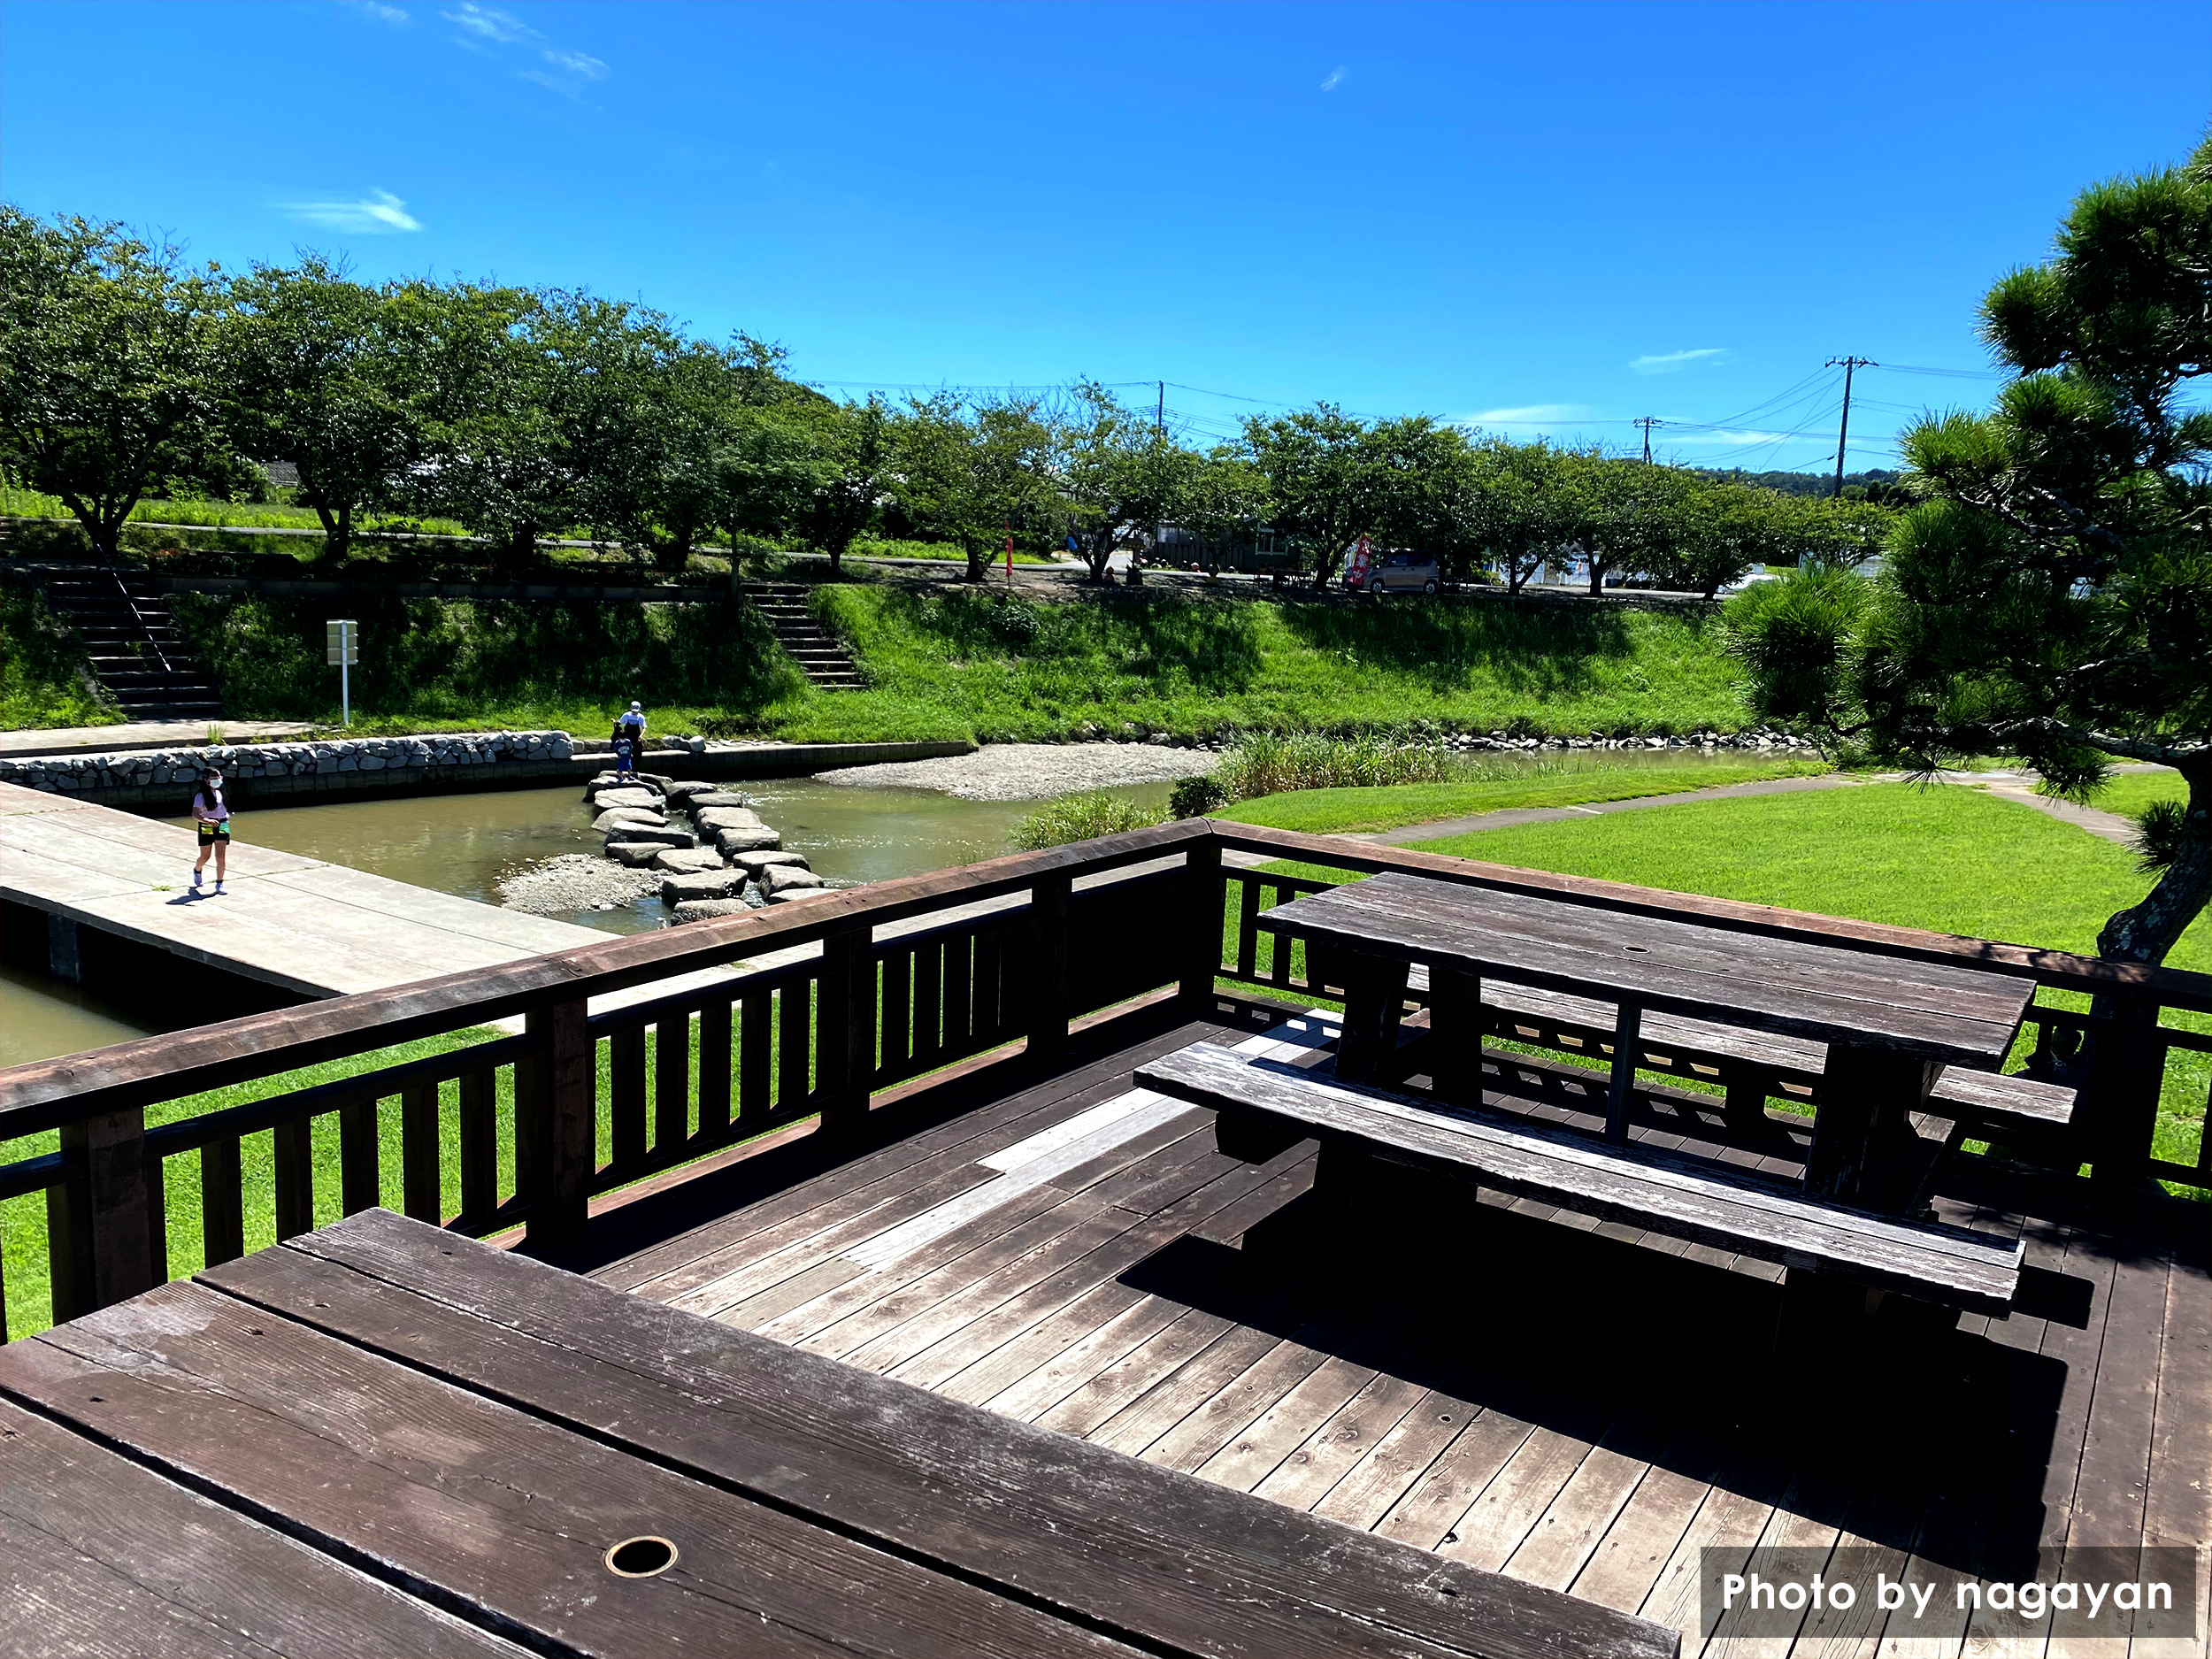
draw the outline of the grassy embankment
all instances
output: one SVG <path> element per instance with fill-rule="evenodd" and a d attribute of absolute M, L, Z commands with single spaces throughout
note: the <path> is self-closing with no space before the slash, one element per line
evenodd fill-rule
<path fill-rule="evenodd" d="M 1423 851 L 2093 955 L 2097 933 L 2111 913 L 2139 900 L 2150 885 L 2128 850 L 2018 804 L 1969 788 L 1883 784 L 1844 789 L 1682 804 L 1665 809 L 1490 830 L 1418 843 Z M 2168 1064 L 2155 1142 L 2159 1156 L 2193 1162 L 2201 1136 L 2212 1057 L 2175 1051 Z M 2212 972 L 2212 918 L 2200 918 L 2170 956 L 2169 966 Z M 2189 1030 L 2212 1030 L 2212 1018 L 2170 1011 L 2166 1022 Z M 1342 872 L 1287 864 L 1278 867 L 1336 880 Z M 2085 998 L 2047 993 L 2054 1006 L 2085 1006 Z"/>
<path fill-rule="evenodd" d="M 632 696 L 644 700 L 659 731 L 751 732 L 797 741 L 932 739 L 1054 740 L 1138 727 L 1198 737 L 1233 729 L 1359 731 L 1425 721 L 1461 729 L 1632 734 L 1740 726 L 1744 719 L 1716 624 L 1703 616 L 1451 600 L 1358 606 L 1120 590 L 1048 603 L 965 589 L 937 593 L 859 582 L 820 589 L 817 610 L 850 643 L 873 683 L 867 690 L 824 692 L 803 682 L 751 607 L 530 604 L 365 598 L 348 602 L 363 624 L 363 661 L 351 678 L 357 729 L 365 733 L 549 726 L 594 736 Z M 173 608 L 196 652 L 216 675 L 232 718 L 335 721 L 337 679 L 321 658 L 326 602 L 304 597 L 180 595 Z M 23 686 L 9 725 L 73 725 L 84 713 L 44 681 Z M 8 613 L 10 650 L 26 630 Z"/>
<path fill-rule="evenodd" d="M 864 693 L 809 693 L 769 712 L 774 733 L 798 740 L 969 736 L 983 741 L 1049 740 L 1129 726 L 1199 737 L 1233 729 L 1345 732 L 1392 728 L 1419 721 L 1483 732 L 1512 726 L 1540 733 L 1654 733 L 1744 724 L 1716 623 L 1698 616 L 1443 599 L 1359 605 L 1118 590 L 1063 603 L 1037 603 L 981 592 L 923 593 L 893 587 L 856 585 L 822 589 L 817 613 L 852 646 L 873 683 Z"/>
<path fill-rule="evenodd" d="M 0 581 L 0 730 L 107 725 L 121 720 L 120 710 L 98 698 L 86 681 L 82 652 L 72 632 L 59 626 L 27 581 L 12 578 Z"/>

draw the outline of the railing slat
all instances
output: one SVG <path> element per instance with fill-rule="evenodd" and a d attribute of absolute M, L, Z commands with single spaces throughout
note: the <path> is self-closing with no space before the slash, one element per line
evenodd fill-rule
<path fill-rule="evenodd" d="M 314 1230 L 314 1194 L 311 1118 L 302 1118 L 278 1124 L 273 1131 L 276 1238 L 280 1241 Z"/>
<path fill-rule="evenodd" d="M 581 1242 L 588 1231 L 588 1202 L 596 1161 L 596 1043 L 589 1033 L 588 1000 L 580 994 L 570 1001 L 527 1015 L 527 1033 L 539 1041 L 541 1056 L 527 1063 L 528 1087 L 518 1074 L 516 1103 L 518 1158 L 528 1172 L 518 1193 L 526 1205 L 526 1240 L 534 1248 L 564 1249 Z"/>
<path fill-rule="evenodd" d="M 403 1212 L 411 1218 L 434 1225 L 442 1223 L 441 1088 L 435 1082 L 410 1086 L 401 1096 Z"/>
<path fill-rule="evenodd" d="M 773 1108 L 772 1082 L 773 993 L 764 988 L 749 992 L 743 997 L 739 1060 L 739 1122 L 743 1123 L 766 1116 Z"/>
<path fill-rule="evenodd" d="M 1236 975 L 1241 980 L 1253 981 L 1256 972 L 1257 919 L 1263 885 L 1256 879 L 1236 872 L 1234 878 L 1240 888 L 1239 923 L 1237 939 Z"/>
<path fill-rule="evenodd" d="M 342 1213 L 349 1216 L 380 1203 L 379 1101 L 371 1099 L 347 1105 L 339 1110 L 341 1196 Z"/>
<path fill-rule="evenodd" d="M 945 1044 L 944 964 L 951 943 L 941 941 L 919 946 L 915 954 L 915 981 L 911 1055 L 916 1072 L 930 1069 L 941 1056 Z"/>
<path fill-rule="evenodd" d="M 727 998 L 706 1005 L 699 1018 L 698 1097 L 699 1136 L 707 1138 L 727 1127 L 732 1118 L 732 1064 L 733 1004 Z"/>
<path fill-rule="evenodd" d="M 944 941 L 942 963 L 942 1034 L 936 1058 L 953 1058 L 968 1053 L 972 1025 L 975 937 L 972 934 Z"/>
<path fill-rule="evenodd" d="M 812 1014 L 814 982 L 810 979 L 787 984 L 778 993 L 779 1011 L 777 1108 L 782 1110 L 795 1107 L 811 1093 Z"/>
<path fill-rule="evenodd" d="M 642 1027 L 634 1027 L 615 1032 L 609 1039 L 611 1140 L 611 1162 L 617 1169 L 628 1169 L 644 1162 L 647 1148 L 646 1036 Z"/>
<path fill-rule="evenodd" d="M 656 1025 L 654 1079 L 654 1148 L 656 1155 L 665 1155 L 690 1138 L 690 1054 L 691 1024 L 688 1011 L 664 1017 Z"/>
<path fill-rule="evenodd" d="M 146 1171 L 149 1160 L 142 1109 L 131 1107 L 99 1114 L 61 1127 L 60 1149 L 66 1161 L 66 1178 L 46 1190 L 52 1294 L 57 1321 L 77 1317 L 141 1293 L 155 1282 Z"/>
<path fill-rule="evenodd" d="M 989 1048 L 1008 1033 L 1002 993 L 1003 984 L 1004 930 L 1001 927 L 987 926 L 978 930 L 973 941 L 973 1011 L 970 1034 L 972 1048 Z"/>
<path fill-rule="evenodd" d="M 463 1076 L 459 1080 L 459 1136 L 461 1214 L 473 1221 L 486 1217 L 497 1207 L 498 1172 L 497 1164 L 496 1069 L 487 1067 Z"/>
<path fill-rule="evenodd" d="M 199 1149 L 204 1253 L 204 1263 L 211 1267 L 243 1256 L 243 1190 L 240 1138 L 233 1135 L 210 1141 Z"/>
<path fill-rule="evenodd" d="M 914 951 L 896 942 L 882 960 L 881 1059 L 878 1072 L 885 1077 L 907 1075 L 912 1056 L 912 1012 Z"/>

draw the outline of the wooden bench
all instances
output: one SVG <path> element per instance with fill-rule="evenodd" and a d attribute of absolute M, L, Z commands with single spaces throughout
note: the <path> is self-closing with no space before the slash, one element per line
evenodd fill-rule
<path fill-rule="evenodd" d="M 1763 1120 L 1767 1098 L 1777 1094 L 1816 1102 L 1827 1051 L 1824 1043 L 1654 1011 L 1641 1020 L 1640 1068 L 1720 1082 L 1725 1089 L 1723 1113 L 1732 1127 L 1755 1126 Z M 2002 1075 L 1947 1066 L 1929 1094 L 1928 1106 L 1985 1138 L 2041 1142 L 2062 1136 L 2070 1126 L 2079 1091 L 2022 1075 Z M 1490 979 L 1481 988 L 1485 1034 L 1610 1062 L 1617 1010 L 1601 1001 Z M 1427 997 L 1427 972 L 1417 965 L 1409 975 L 1409 992 L 1416 1001 Z"/>
<path fill-rule="evenodd" d="M 1329 1081 L 1202 1042 L 1138 1068 L 1137 1085 L 1217 1111 L 1216 1138 L 1225 1156 L 1262 1162 L 1306 1137 L 1319 1139 L 1324 1158 L 1316 1189 L 1359 1180 L 1364 1166 L 1378 1160 L 1782 1265 L 1795 1292 L 1800 1277 L 1901 1295 L 1953 1311 L 2006 1316 L 2016 1295 L 2024 1247 L 2017 1241 L 1934 1223 L 1901 1221 L 1796 1195 L 1752 1177 L 1648 1148 L 1609 1146 L 1574 1131 L 1471 1107 L 1442 1112 L 1431 1104 L 1374 1089 Z"/>

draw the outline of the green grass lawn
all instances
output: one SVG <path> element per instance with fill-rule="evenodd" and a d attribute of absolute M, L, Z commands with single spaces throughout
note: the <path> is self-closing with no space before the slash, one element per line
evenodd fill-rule
<path fill-rule="evenodd" d="M 2089 804 L 2101 810 L 2132 818 L 2157 801 L 2186 799 L 2187 787 L 2178 773 L 2166 768 L 2154 772 L 2110 774 L 2103 788 L 2094 795 Z"/>
<path fill-rule="evenodd" d="M 1889 784 L 1804 794 L 1743 798 L 1493 830 L 1418 842 L 1419 849 L 1486 861 L 2093 955 L 2097 933 L 2111 913 L 2140 899 L 2150 885 L 2127 850 L 2021 805 L 1969 788 Z M 2193 1163 L 2202 1133 L 2212 1056 L 2176 1051 L 2169 1056 L 2155 1144 L 2158 1156 Z M 2171 953 L 2169 966 L 2212 972 L 2212 920 L 2200 917 Z M 2193 1031 L 2212 1030 L 2212 1018 L 2169 1011 L 2165 1023 Z M 1279 870 L 1340 880 L 1343 872 L 1286 864 Z M 2045 993 L 2054 1006 L 2085 1007 L 2086 998 Z"/>
<path fill-rule="evenodd" d="M 1592 766 L 1570 772 L 1375 787 L 1305 790 L 1259 797 L 1223 808 L 1212 816 L 1239 822 L 1312 833 L 1379 831 L 1511 808 L 1565 806 L 1683 792 L 1737 783 L 1824 773 L 1831 769 L 1819 761 L 1717 758 L 1657 766 Z"/>

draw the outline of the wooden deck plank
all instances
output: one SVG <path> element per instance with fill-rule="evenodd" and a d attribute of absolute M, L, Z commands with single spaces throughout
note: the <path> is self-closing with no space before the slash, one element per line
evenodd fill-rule
<path fill-rule="evenodd" d="M 1233 1314 L 1194 1307 L 1117 1362 L 1108 1365 L 1036 1419 L 1039 1425 L 1105 1442 L 1102 1432 L 1111 1420 L 1130 1409 L 1218 1340 L 1251 1327 Z M 1255 1323 L 1265 1325 L 1287 1311 L 1292 1300 L 1288 1293 L 1280 1293 L 1270 1302 L 1250 1302 L 1242 1309 Z"/>
<path fill-rule="evenodd" d="M 1356 1468 L 1361 1467 L 1432 1392 L 1414 1379 L 1433 1374 L 1446 1360 L 1447 1348 L 1441 1333 L 1431 1331 L 1371 1378 L 1345 1404 L 1328 1417 L 1252 1489 L 1256 1494 L 1295 1509 L 1319 1513 L 1322 1502 Z"/>
<path fill-rule="evenodd" d="M 0 1619 L 10 1655 L 184 1653 L 271 1659 L 283 1653 L 380 1655 L 405 1659 L 473 1655 L 518 1659 L 526 1651 L 330 1558 L 16 1405 L 0 1402 L 0 1451 L 4 1453 L 4 1479 L 0 1479 Z"/>
<path fill-rule="evenodd" d="M 1630 1612 L 1640 1608 L 1649 1595 L 1675 1548 L 1687 1532 L 1703 1499 L 1724 1469 L 1722 1438 L 1705 1424 L 1690 1424 L 1682 1428 L 1638 1483 L 1567 1588 L 1578 1597 Z"/>
<path fill-rule="evenodd" d="M 1315 1511 L 1366 1530 L 1377 1527 L 1484 1408 L 1476 1402 L 1442 1388 L 1425 1389 L 1406 1413 L 1314 1506 Z"/>
<path fill-rule="evenodd" d="M 1409 1308 L 1386 1306 L 1363 1333 L 1331 1355 L 1202 1463 L 1194 1473 L 1248 1493 L 1271 1474 L 1324 1424 L 1336 1416 L 1405 1350 L 1415 1317 Z"/>
<path fill-rule="evenodd" d="M 2208 1274 L 2208 1231 L 2177 1228 L 2162 1328 L 2162 1353 L 2142 1540 L 2148 1546 L 2200 1548 L 2212 1534 L 2212 1274 Z M 2197 1580 L 2199 1639 L 2137 1637 L 2131 1642 L 2130 1659 L 2203 1659 L 2208 1644 L 2204 1634 L 2212 1624 L 2212 1594 L 2208 1594 L 2207 1558 L 2200 1555 Z"/>
<path fill-rule="evenodd" d="M 1354 1313 L 1332 1307 L 1292 1336 L 1275 1343 L 1141 1450 L 1140 1456 L 1164 1466 L 1192 1472 L 1332 1356 L 1332 1352 L 1363 1331 L 1369 1321 Z"/>
<path fill-rule="evenodd" d="M 1657 1457 L 1663 1454 L 1671 1433 L 1665 1417 L 1649 1408 L 1624 1411 L 1577 1469 L 1501 1568 L 1520 1580 L 1565 1591 L 1575 1580 Z"/>

